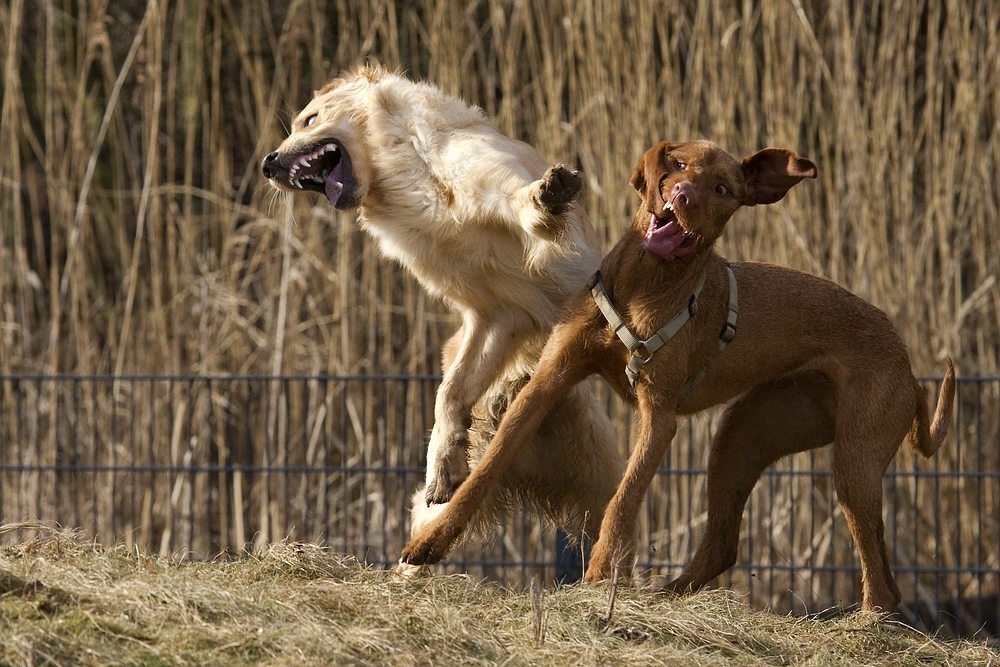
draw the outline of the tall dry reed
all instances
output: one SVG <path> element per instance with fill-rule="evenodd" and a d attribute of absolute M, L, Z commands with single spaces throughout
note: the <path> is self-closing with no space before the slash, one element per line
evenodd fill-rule
<path fill-rule="evenodd" d="M 904 334 L 919 374 L 937 375 L 950 355 L 964 374 L 996 374 L 1000 346 L 1000 6 L 988 0 L 851 3 L 802 0 L 676 2 L 449 0 L 240 2 L 10 0 L 0 5 L 0 374 L 192 374 L 435 373 L 440 345 L 456 321 L 406 274 L 383 259 L 352 219 L 317 200 L 279 196 L 261 179 L 258 161 L 283 138 L 289 120 L 317 88 L 341 70 L 374 59 L 483 107 L 502 131 L 532 143 L 548 160 L 576 164 L 586 176 L 585 203 L 608 248 L 618 238 L 638 200 L 626 185 L 637 156 L 656 140 L 708 137 L 736 154 L 775 144 L 793 149 L 817 162 L 820 178 L 796 188 L 777 206 L 742 211 L 718 245 L 728 258 L 774 261 L 828 276 L 884 309 Z M 249 474 L 146 476 L 127 500 L 107 466 L 144 463 L 184 467 L 241 463 L 267 466 L 389 462 L 413 466 L 418 455 L 381 452 L 378 443 L 424 437 L 384 422 L 373 389 L 301 398 L 273 381 L 257 414 L 244 415 L 237 399 L 207 382 L 161 390 L 122 382 L 66 384 L 4 381 L 1 460 L 29 468 L 3 474 L 4 518 L 69 516 L 85 507 L 102 507 L 94 532 L 107 538 L 123 535 L 163 551 L 240 547 L 294 531 L 287 498 L 318 511 L 363 505 L 377 479 L 305 482 Z M 678 504 L 697 502 L 700 482 L 680 479 L 655 492 L 645 533 L 659 539 L 678 526 Z M 69 462 L 69 432 L 80 459 L 100 468 L 74 497 L 45 465 Z M 953 516 L 998 504 L 993 484 L 945 504 Z M 996 416 L 959 423 L 959 437 L 992 440 Z M 972 465 L 957 449 L 945 448 L 935 464 L 946 470 Z M 823 488 L 802 477 L 789 492 L 804 504 Z M 829 549 L 792 528 L 792 553 Z M 965 527 L 966 546 L 996 532 L 997 516 L 987 516 L 987 529 Z M 128 410 L 144 415 L 138 439 L 117 421 Z M 268 443 L 261 451 L 241 454 L 243 428 Z M 426 404 L 404 392 L 397 396 L 413 414 L 426 414 Z M 621 406 L 612 406 L 625 448 L 629 421 Z M 378 511 L 401 523 L 398 496 Z M 206 494 L 228 511 L 208 517 L 202 502 Z M 990 383 L 975 399 L 996 406 L 996 387 Z M 193 527 L 208 524 L 214 537 L 196 541 Z M 328 432 L 345 427 L 354 450 Z M 913 505 L 931 517 L 915 488 Z M 934 493 L 958 495 L 965 482 Z M 995 453 L 978 468 L 997 470 Z"/>
<path fill-rule="evenodd" d="M 585 203 L 609 245 L 618 237 L 636 202 L 626 183 L 638 154 L 657 139 L 707 137 L 740 154 L 767 145 L 788 146 L 817 161 L 821 179 L 796 189 L 781 206 L 742 212 L 719 245 L 729 258 L 777 261 L 829 276 L 887 310 L 911 346 L 919 373 L 939 373 L 944 355 L 952 355 L 963 373 L 995 372 L 1000 344 L 998 165 L 1000 161 L 1000 11 L 994 3 L 700 2 L 328 2 L 39 2 L 14 0 L 0 9 L 0 57 L 3 61 L 0 301 L 4 306 L 0 371 L 48 373 L 434 371 L 437 346 L 453 319 L 395 267 L 381 260 L 351 219 L 305 197 L 293 203 L 291 235 L 286 238 L 287 206 L 259 176 L 258 159 L 280 141 L 290 117 L 331 75 L 372 58 L 483 106 L 503 131 L 532 143 L 550 160 L 577 164 L 587 176 Z"/>

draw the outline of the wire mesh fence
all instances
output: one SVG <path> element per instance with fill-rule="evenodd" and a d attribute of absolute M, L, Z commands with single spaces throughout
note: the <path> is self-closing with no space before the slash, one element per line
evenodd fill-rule
<path fill-rule="evenodd" d="M 431 376 L 0 376 L 0 522 L 37 519 L 80 528 L 102 543 L 125 543 L 174 557 L 203 558 L 246 550 L 274 539 L 317 541 L 377 566 L 393 565 L 408 535 L 408 501 L 422 479 L 438 378 Z M 890 556 L 904 599 L 898 614 L 911 624 L 951 634 L 997 636 L 1000 625 L 1000 377 L 960 379 L 954 428 L 941 451 L 929 462 L 901 450 L 885 476 L 884 512 Z M 715 583 L 746 593 L 752 604 L 780 612 L 815 613 L 860 601 L 860 570 L 854 546 L 835 498 L 827 448 L 784 459 L 761 478 L 745 510 L 738 564 Z M 691 558 L 706 519 L 705 489 L 708 443 L 720 413 L 716 409 L 689 419 L 681 428 L 648 493 L 637 542 L 636 579 L 653 583 L 676 575 Z M 517 586 L 536 576 L 549 581 L 578 573 L 584 555 L 550 524 L 528 512 L 512 516 L 489 543 L 468 543 L 440 567 Z M 631 420 L 627 408 L 610 395 L 606 403 L 627 450 Z M 938 380 L 926 380 L 927 391 L 936 393 Z"/>

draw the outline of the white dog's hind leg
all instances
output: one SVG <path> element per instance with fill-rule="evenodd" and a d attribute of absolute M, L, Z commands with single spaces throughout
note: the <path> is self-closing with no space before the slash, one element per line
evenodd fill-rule
<path fill-rule="evenodd" d="M 468 452 L 468 429 L 471 424 L 471 408 L 497 377 L 521 342 L 512 318 L 497 317 L 488 322 L 472 312 L 466 314 L 463 327 L 464 335 L 455 358 L 446 370 L 435 400 L 435 420 L 428 448 L 426 487 L 426 499 L 429 504 L 446 503 L 460 484 L 469 475 Z"/>
<path fill-rule="evenodd" d="M 519 220 L 524 229 L 535 236 L 551 240 L 559 236 L 565 226 L 564 214 L 579 195 L 583 182 L 578 174 L 561 163 L 549 168 L 541 178 L 520 189 L 514 196 L 519 205 Z"/>

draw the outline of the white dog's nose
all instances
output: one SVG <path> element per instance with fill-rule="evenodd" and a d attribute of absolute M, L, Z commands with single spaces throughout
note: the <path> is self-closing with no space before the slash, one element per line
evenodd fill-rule
<path fill-rule="evenodd" d="M 272 179 L 277 176 L 279 170 L 276 164 L 278 159 L 278 152 L 276 151 L 265 156 L 262 163 L 262 172 L 265 177 L 269 179 Z"/>

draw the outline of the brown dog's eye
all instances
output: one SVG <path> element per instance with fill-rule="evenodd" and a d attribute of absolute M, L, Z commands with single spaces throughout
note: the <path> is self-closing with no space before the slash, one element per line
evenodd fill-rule
<path fill-rule="evenodd" d="M 720 184 L 716 186 L 715 190 L 718 194 L 722 195 L 726 195 L 728 192 L 728 190 L 725 185 Z"/>
<path fill-rule="evenodd" d="M 682 162 L 678 162 L 678 169 L 681 170 L 686 170 L 687 168 L 687 164 Z"/>
<path fill-rule="evenodd" d="M 312 125 L 317 119 L 318 114 L 312 114 L 305 119 L 303 123 L 303 127 L 308 127 Z"/>

